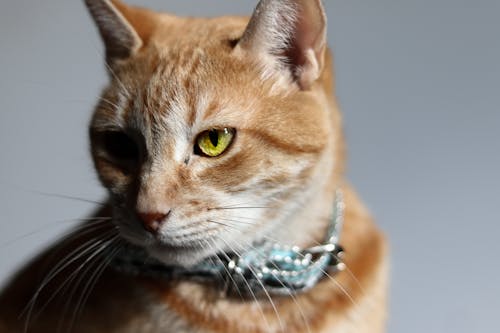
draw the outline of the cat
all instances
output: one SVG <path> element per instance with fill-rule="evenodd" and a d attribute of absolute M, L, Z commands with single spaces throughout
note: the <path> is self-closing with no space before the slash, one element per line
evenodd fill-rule
<path fill-rule="evenodd" d="M 98 102 L 89 129 L 92 155 L 99 178 L 109 192 L 109 199 L 94 216 L 17 273 L 0 295 L 0 332 L 160 332 L 169 333 L 242 332 L 379 333 L 385 329 L 388 260 L 386 241 L 344 176 L 345 157 L 341 118 L 334 90 L 332 57 L 326 43 L 326 16 L 321 0 L 260 0 L 252 17 L 184 18 L 127 5 L 117 0 L 85 0 L 105 45 L 105 59 L 110 82 Z M 343 259 L 346 269 L 333 276 L 325 274 L 307 290 L 281 295 L 267 293 L 248 295 L 230 293 L 214 283 L 189 279 L 169 279 L 124 271 L 110 264 L 125 247 L 140 249 L 156 262 L 169 267 L 191 267 L 214 255 L 244 252 L 264 241 L 307 248 L 323 242 L 339 199 L 339 192 L 342 196 L 344 226 L 340 234 L 340 242 L 345 250 Z"/>

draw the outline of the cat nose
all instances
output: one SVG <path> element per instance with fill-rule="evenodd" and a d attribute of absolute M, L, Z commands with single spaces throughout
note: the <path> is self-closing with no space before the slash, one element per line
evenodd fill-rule
<path fill-rule="evenodd" d="M 171 211 L 168 211 L 166 214 L 162 213 L 154 212 L 156 213 L 138 213 L 138 216 L 146 230 L 154 234 L 158 233 L 158 232 L 160 228 L 165 222 L 169 215 Z"/>

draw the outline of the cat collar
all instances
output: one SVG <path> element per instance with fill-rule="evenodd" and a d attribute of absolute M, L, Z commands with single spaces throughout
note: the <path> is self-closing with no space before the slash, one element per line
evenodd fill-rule
<path fill-rule="evenodd" d="M 250 250 L 241 254 L 229 253 L 206 259 L 193 267 L 168 266 L 149 256 L 145 250 L 129 246 L 123 248 L 119 254 L 114 257 L 111 265 L 117 270 L 128 274 L 158 278 L 170 281 L 188 279 L 203 282 L 214 282 L 221 286 L 221 290 L 228 292 L 235 292 L 240 295 L 252 295 L 264 293 L 270 295 L 291 295 L 306 291 L 315 286 L 322 277 L 333 275 L 346 268 L 341 259 L 343 252 L 342 247 L 338 244 L 344 216 L 344 202 L 342 192 L 337 190 L 333 214 L 325 242 L 320 245 L 302 249 L 298 247 L 265 242 L 258 243 Z"/>

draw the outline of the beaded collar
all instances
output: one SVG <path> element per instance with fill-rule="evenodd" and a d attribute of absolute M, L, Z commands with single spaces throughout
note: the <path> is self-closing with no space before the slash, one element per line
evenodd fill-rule
<path fill-rule="evenodd" d="M 138 276 L 147 276 L 169 281 L 176 280 L 194 280 L 203 283 L 215 283 L 225 292 L 236 292 L 240 295 L 256 295 L 264 293 L 269 295 L 291 295 L 306 291 L 315 286 L 324 276 L 336 274 L 346 268 L 341 259 L 343 250 L 339 244 L 339 237 L 343 223 L 345 205 L 341 191 L 337 189 L 333 214 L 324 244 L 303 249 L 296 246 L 284 245 L 268 242 L 261 242 L 248 251 L 240 254 L 228 253 L 207 259 L 192 267 L 168 266 L 151 257 L 142 249 L 128 246 L 122 249 L 114 258 L 111 265 L 118 271 Z"/>

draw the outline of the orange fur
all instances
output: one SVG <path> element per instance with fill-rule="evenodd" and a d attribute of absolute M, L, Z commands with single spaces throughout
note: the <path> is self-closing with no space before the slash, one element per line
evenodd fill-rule
<path fill-rule="evenodd" d="M 302 246 L 308 246 L 323 239 L 331 213 L 335 190 L 340 187 L 345 191 L 346 212 L 341 241 L 346 250 L 345 264 L 349 268 L 332 279 L 326 278 L 310 291 L 293 297 L 273 297 L 278 317 L 269 300 L 227 297 L 209 285 L 185 281 L 171 282 L 129 277 L 111 270 L 104 272 L 72 330 L 76 332 L 223 332 L 232 333 L 294 332 L 383 333 L 386 314 L 387 250 L 384 238 L 373 224 L 369 215 L 343 176 L 345 158 L 341 119 L 334 91 L 332 59 L 324 43 L 325 18 L 319 1 L 292 0 L 279 2 L 302 5 L 300 25 L 307 33 L 297 35 L 310 49 L 302 55 L 294 48 L 275 56 L 261 45 L 261 27 L 268 29 L 263 11 L 257 11 L 248 27 L 247 18 L 227 17 L 210 19 L 182 18 L 125 5 L 119 1 L 88 0 L 87 3 L 108 4 L 114 16 L 108 17 L 109 26 L 100 27 L 104 40 L 114 39 L 116 29 L 124 29 L 127 45 L 116 54 L 116 44 L 107 52 L 111 82 L 97 105 L 90 131 L 94 161 L 100 178 L 112 195 L 120 195 L 127 214 L 130 230 L 139 230 L 131 217 L 139 214 L 165 215 L 164 210 L 173 209 L 171 224 L 185 228 L 201 214 L 211 214 L 210 208 L 222 204 L 220 199 L 248 195 L 272 198 L 262 212 L 251 212 L 258 222 L 239 233 L 222 230 L 220 226 L 208 226 L 221 232 L 229 243 L 233 240 L 243 244 L 252 240 L 249 236 L 264 234 Z M 83 234 L 76 231 L 71 241 L 61 241 L 23 269 L 0 295 L 0 332 L 21 332 L 24 322 L 17 317 L 36 290 L 48 269 L 82 244 L 115 227 L 110 224 L 94 232 Z M 68 265 L 40 293 L 37 304 L 49 303 L 40 315 L 31 318 L 28 332 L 55 332 L 60 323 L 65 330 L 72 317 L 67 315 L 79 304 L 77 299 L 55 293 L 81 264 L 85 257 Z M 191 155 L 197 132 L 221 126 L 236 128 L 237 134 L 232 148 L 219 157 L 211 159 Z M 122 166 L 107 155 L 102 133 L 111 130 L 126 130 L 143 151 L 135 164 Z M 111 202 L 95 216 L 116 217 L 116 206 Z M 286 55 L 297 67 L 293 70 L 275 60 Z M 261 10 L 272 10 L 273 0 L 263 0 Z M 321 18 L 308 26 L 307 18 Z M 292 217 L 284 213 L 293 209 Z M 296 48 L 303 46 L 298 40 Z"/>

